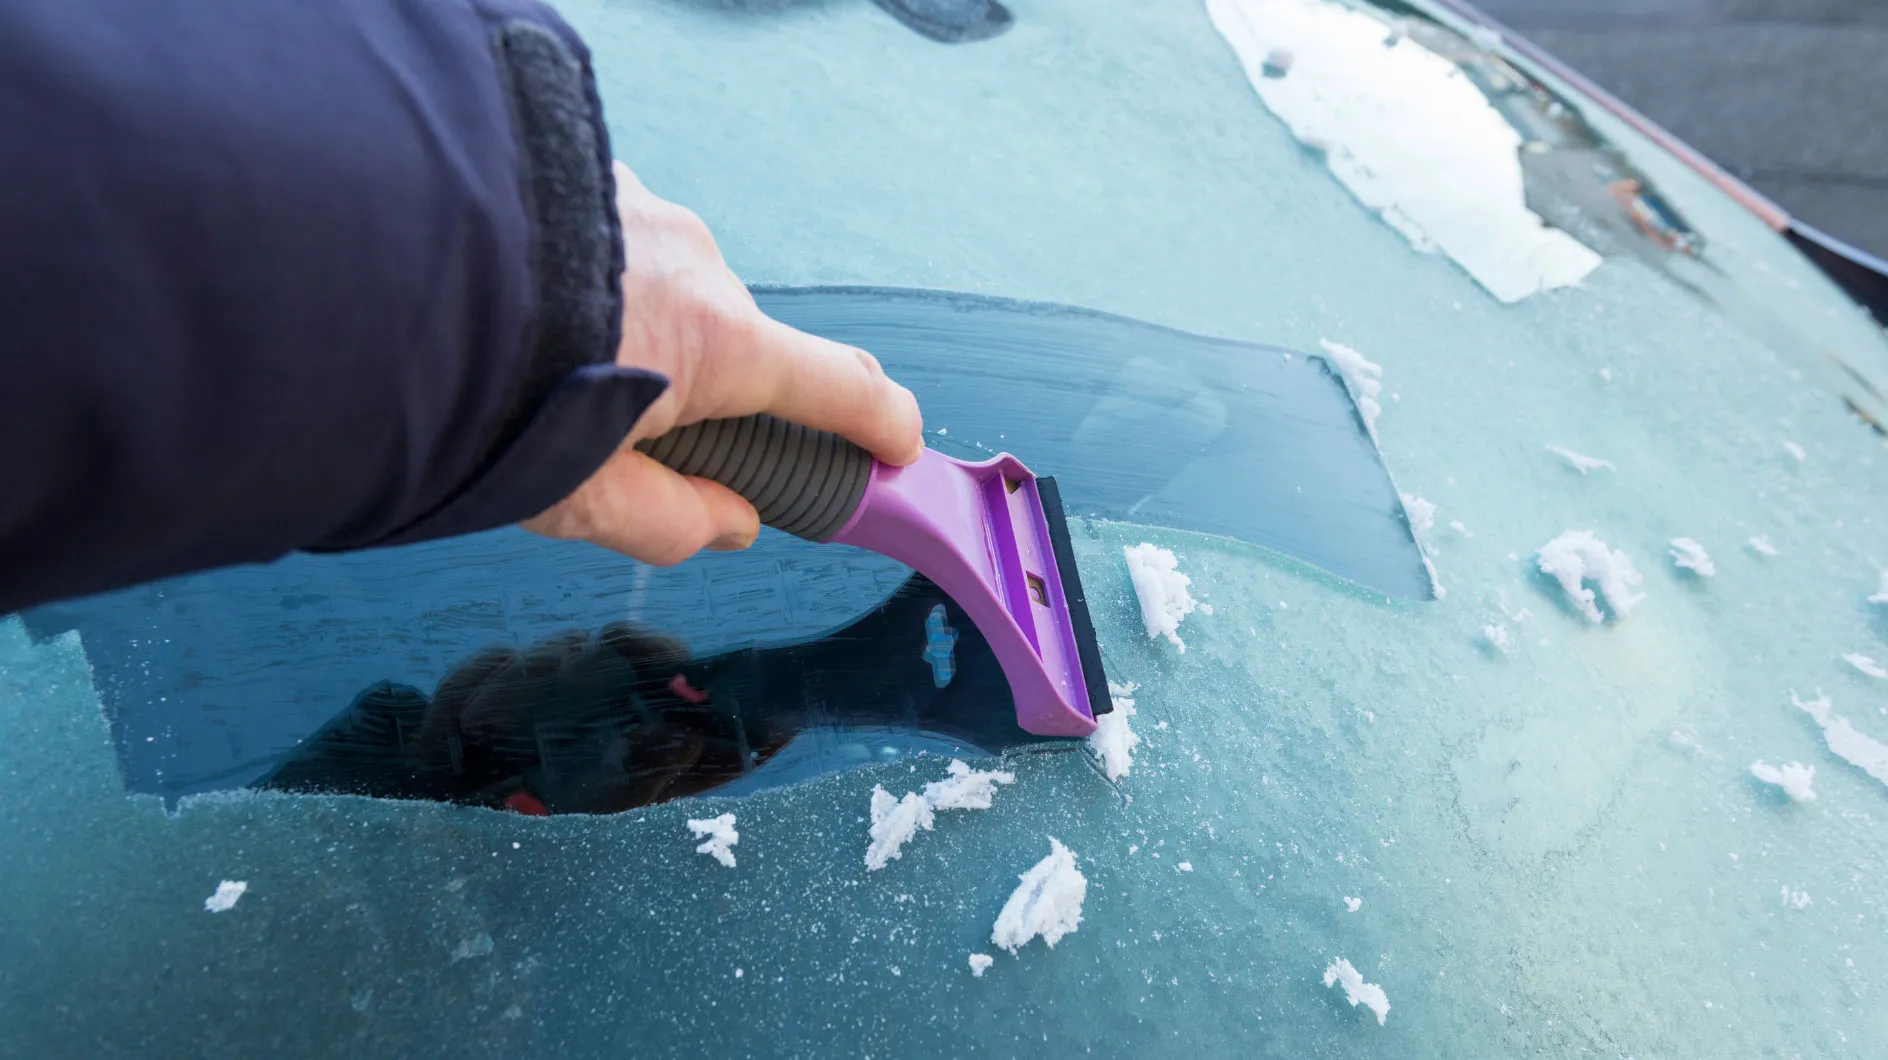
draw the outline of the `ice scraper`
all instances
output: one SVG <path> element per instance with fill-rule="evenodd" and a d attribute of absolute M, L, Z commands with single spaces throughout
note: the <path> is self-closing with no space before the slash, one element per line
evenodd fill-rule
<path fill-rule="evenodd" d="M 693 424 L 637 446 L 651 457 L 681 473 L 717 481 L 752 502 L 764 524 L 811 541 L 858 545 L 899 561 L 925 575 L 960 605 L 981 630 L 1010 684 L 1019 726 L 1042 736 L 1086 736 L 1110 705 L 1099 649 L 1069 539 L 1060 494 L 1053 477 L 1038 477 L 1008 452 L 980 462 L 962 461 L 927 447 L 917 461 L 906 467 L 887 466 L 845 439 L 762 414 Z"/>

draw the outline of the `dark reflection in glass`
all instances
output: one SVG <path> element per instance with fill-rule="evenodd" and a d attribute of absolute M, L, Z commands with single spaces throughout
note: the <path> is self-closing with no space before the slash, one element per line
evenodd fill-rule
<path fill-rule="evenodd" d="M 1630 254 L 1659 267 L 1674 253 L 1701 259 L 1704 240 L 1625 154 L 1602 137 L 1575 107 L 1550 88 L 1506 60 L 1405 3 L 1387 2 L 1377 5 L 1391 15 L 1393 30 L 1455 63 L 1523 139 L 1520 155 L 1527 206 L 1543 219 L 1605 256 Z"/>
<path fill-rule="evenodd" d="M 803 752 L 769 769 L 770 759 L 796 740 L 827 745 L 877 750 L 879 729 L 920 733 L 963 753 L 991 753 L 1022 745 L 1058 746 L 1019 729 L 999 664 L 967 617 L 927 579 L 915 575 L 886 602 L 856 623 L 812 642 L 693 658 L 681 640 L 630 622 L 614 623 L 597 632 L 565 631 L 524 648 L 488 647 L 463 660 L 429 696 L 411 685 L 378 681 L 254 786 L 274 790 L 446 801 L 533 814 L 611 813 L 714 790 L 741 779 L 754 786 L 787 783 L 832 767 Z"/>

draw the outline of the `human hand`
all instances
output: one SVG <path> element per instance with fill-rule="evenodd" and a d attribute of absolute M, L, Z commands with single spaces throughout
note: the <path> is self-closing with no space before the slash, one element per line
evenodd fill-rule
<path fill-rule="evenodd" d="M 625 249 L 623 335 L 615 363 L 658 371 L 670 380 L 669 390 L 646 411 L 618 451 L 570 496 L 521 525 L 546 536 L 587 540 L 651 564 L 677 564 L 703 548 L 736 549 L 750 546 L 759 532 L 758 516 L 749 502 L 715 482 L 677 474 L 631 447 L 635 443 L 699 421 L 766 412 L 785 420 L 840 434 L 892 465 L 910 464 L 922 451 L 921 416 L 914 395 L 886 377 L 876 359 L 866 352 L 798 331 L 765 315 L 726 264 L 705 224 L 691 211 L 652 195 L 621 161 L 614 168 Z"/>

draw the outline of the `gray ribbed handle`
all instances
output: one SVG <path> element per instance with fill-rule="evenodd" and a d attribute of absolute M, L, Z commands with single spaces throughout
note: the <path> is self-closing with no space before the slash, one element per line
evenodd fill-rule
<path fill-rule="evenodd" d="M 872 457 L 866 451 L 835 434 L 814 430 L 761 413 L 747 417 L 700 422 L 636 444 L 636 448 L 678 473 L 710 479 L 745 497 L 756 508 L 762 523 L 812 541 L 825 542 L 838 533 L 859 505 L 870 479 Z"/>

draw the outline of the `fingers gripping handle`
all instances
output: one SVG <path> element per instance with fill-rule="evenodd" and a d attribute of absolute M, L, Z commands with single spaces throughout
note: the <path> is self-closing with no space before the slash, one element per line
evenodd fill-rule
<path fill-rule="evenodd" d="M 635 448 L 678 473 L 713 480 L 741 495 L 756 507 L 761 523 L 815 542 L 827 542 L 842 529 L 858 507 L 870 481 L 873 459 L 868 452 L 835 434 L 814 430 L 763 413 L 739 418 L 702 421 L 638 443 Z"/>

